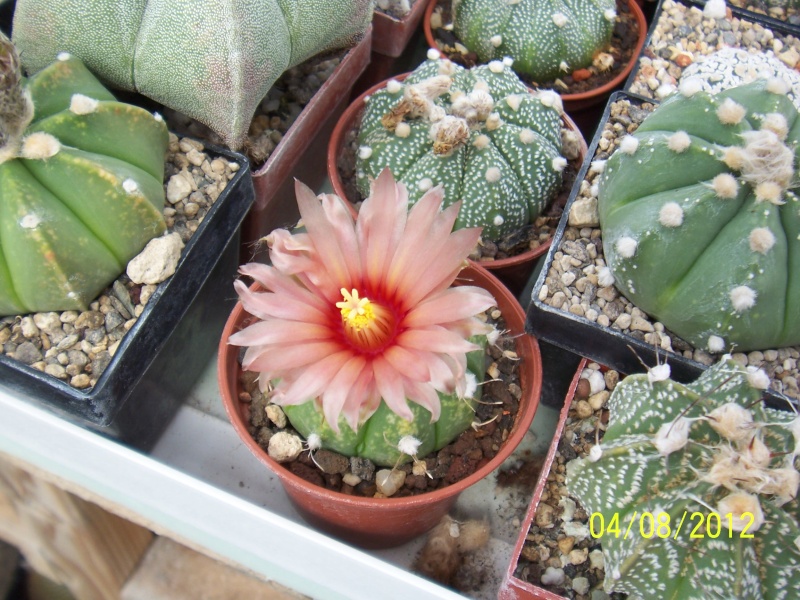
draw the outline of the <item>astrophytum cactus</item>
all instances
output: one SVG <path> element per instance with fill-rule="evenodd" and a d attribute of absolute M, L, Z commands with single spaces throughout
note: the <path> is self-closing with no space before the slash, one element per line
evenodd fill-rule
<path fill-rule="evenodd" d="M 47 311 L 83 309 L 124 270 L 128 261 L 142 250 L 148 241 L 165 230 L 163 180 L 168 134 L 164 121 L 144 109 L 116 101 L 79 60 L 62 53 L 56 61 L 26 82 L 21 76 L 15 49 L 4 35 L 0 40 L 0 228 L 0 315 Z"/>
<path fill-rule="evenodd" d="M 351 45 L 366 29 L 372 17 L 373 0 L 122 0 L 18 0 L 14 17 L 13 38 L 21 53 L 25 70 L 36 72 L 48 65 L 59 52 L 66 51 L 81 59 L 93 73 L 112 86 L 138 92 L 209 126 L 233 149 L 241 148 L 256 108 L 272 85 L 285 70 L 321 52 Z"/>
<path fill-rule="evenodd" d="M 742 367 L 726 356 L 688 386 L 671 380 L 664 364 L 645 374 L 631 375 L 618 384 L 608 401 L 609 421 L 602 441 L 585 457 L 568 462 L 566 486 L 570 494 L 580 501 L 592 519 L 592 528 L 602 544 L 605 574 L 604 590 L 628 593 L 631 598 L 662 599 L 775 599 L 800 597 L 795 583 L 800 567 L 800 505 L 796 497 L 800 480 L 797 468 L 800 449 L 800 419 L 796 412 L 766 408 L 761 399 L 769 380 L 764 371 Z"/>
<path fill-rule="evenodd" d="M 797 195 L 796 157 L 800 127 L 797 110 L 787 96 L 786 82 L 772 77 L 710 95 L 687 82 L 646 118 L 633 134 L 625 137 L 605 164 L 597 195 L 604 253 L 616 286 L 636 305 L 695 346 L 715 353 L 733 349 L 740 351 L 782 347 L 800 343 L 800 202 Z"/>
<path fill-rule="evenodd" d="M 432 50 L 431 56 L 403 81 L 392 80 L 368 98 L 358 134 L 357 184 L 363 196 L 368 195 L 371 183 L 385 167 L 389 167 L 398 179 L 407 185 L 410 200 L 414 202 L 435 185 L 443 185 L 447 204 L 463 201 L 455 228 L 481 226 L 485 239 L 498 239 L 525 226 L 538 216 L 559 190 L 567 160 L 562 156 L 561 103 L 559 96 L 553 91 L 530 92 L 506 63 L 497 60 L 468 70 L 440 57 Z"/>
<path fill-rule="evenodd" d="M 452 0 L 454 31 L 463 44 L 484 62 L 508 56 L 514 59 L 514 70 L 539 82 L 550 81 L 591 64 L 595 56 L 609 45 L 617 17 L 615 0 L 566 0 L 557 4 L 544 0 Z"/>

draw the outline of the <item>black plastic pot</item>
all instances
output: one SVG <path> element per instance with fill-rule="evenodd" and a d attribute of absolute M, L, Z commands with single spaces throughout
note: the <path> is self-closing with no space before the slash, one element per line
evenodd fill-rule
<path fill-rule="evenodd" d="M 91 389 L 81 390 L 8 357 L 0 355 L 0 386 L 18 393 L 31 402 L 55 413 L 70 421 L 143 450 L 148 449 L 159 437 L 214 354 L 223 326 L 236 300 L 233 285 L 239 261 L 240 226 L 254 199 L 253 183 L 247 159 L 242 155 L 205 144 L 208 154 L 239 164 L 240 168 L 216 201 L 184 249 L 174 275 L 157 287 L 137 321 L 123 338 L 110 363 Z"/>
<path fill-rule="evenodd" d="M 624 373 L 641 372 L 645 364 L 648 368 L 667 362 L 670 366 L 673 379 L 686 383 L 695 380 L 708 366 L 675 352 L 658 349 L 626 332 L 599 324 L 585 317 L 551 306 L 539 297 L 557 253 L 561 252 L 570 213 L 573 205 L 580 194 L 581 183 L 586 177 L 592 162 L 596 159 L 600 140 L 614 104 L 627 99 L 633 106 L 641 108 L 643 104 L 658 104 L 651 99 L 621 91 L 612 94 L 591 144 L 585 161 L 578 174 L 577 179 L 548 252 L 529 282 L 530 298 L 527 315 L 526 330 L 539 339 Z M 786 408 L 786 401 L 770 390 L 767 394 L 767 403 L 776 408 Z"/>

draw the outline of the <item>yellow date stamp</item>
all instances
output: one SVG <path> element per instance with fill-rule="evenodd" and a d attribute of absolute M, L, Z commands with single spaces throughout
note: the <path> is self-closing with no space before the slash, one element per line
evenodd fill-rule
<path fill-rule="evenodd" d="M 627 539 L 633 529 L 643 538 L 677 539 L 682 532 L 691 539 L 718 538 L 734 538 L 751 539 L 755 536 L 747 531 L 753 526 L 755 519 L 753 513 L 745 512 L 740 515 L 729 513 L 723 515 L 715 512 L 684 511 L 679 521 L 673 521 L 667 512 L 641 512 L 635 511 L 630 517 L 621 517 L 619 513 L 613 513 L 608 521 L 602 513 L 595 512 L 590 515 L 589 526 L 591 536 L 596 539 L 606 536 Z"/>

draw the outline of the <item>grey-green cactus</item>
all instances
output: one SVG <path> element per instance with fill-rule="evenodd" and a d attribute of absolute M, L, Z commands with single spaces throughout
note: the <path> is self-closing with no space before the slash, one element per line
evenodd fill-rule
<path fill-rule="evenodd" d="M 0 225 L 0 315 L 85 308 L 122 271 L 129 260 L 143 249 L 147 242 L 165 230 L 163 174 L 169 134 L 163 120 L 138 107 L 117 102 L 79 60 L 63 53 L 58 60 L 27 81 L 22 78 L 15 50 L 7 38 L 0 33 Z"/>
<path fill-rule="evenodd" d="M 587 457 L 576 459 L 567 465 L 567 490 L 594 516 L 594 532 L 604 532 L 601 541 L 605 566 L 605 590 L 629 593 L 631 598 L 699 600 L 708 598 L 771 599 L 800 597 L 794 583 L 800 570 L 800 504 L 798 498 L 800 439 L 800 417 L 795 413 L 765 408 L 760 399 L 770 380 L 763 371 L 743 367 L 726 357 L 688 386 L 671 380 L 664 364 L 645 374 L 629 376 L 617 385 L 608 402 L 610 417 L 602 442 Z"/>
<path fill-rule="evenodd" d="M 35 73 L 53 61 L 57 53 L 66 51 L 81 59 L 93 73 L 114 87 L 136 91 L 209 126 L 233 149 L 241 148 L 256 108 L 272 85 L 285 70 L 320 52 L 348 46 L 365 31 L 371 20 L 373 0 L 206 0 L 187 2 L 183 0 L 66 0 L 18 0 L 14 17 L 13 38 L 21 52 L 25 69 Z"/>
<path fill-rule="evenodd" d="M 690 81 L 648 116 L 633 135 L 625 137 L 607 162 L 599 186 L 598 203 L 605 258 L 618 288 L 636 305 L 693 345 L 714 352 L 775 348 L 800 343 L 800 205 L 796 191 L 796 169 L 800 123 L 797 110 L 786 95 L 789 86 L 780 79 L 764 79 L 712 95 L 698 90 Z"/>
<path fill-rule="evenodd" d="M 456 227 L 482 226 L 485 239 L 497 239 L 528 224 L 537 217 L 559 190 L 567 160 L 561 156 L 561 103 L 558 95 L 550 90 L 531 93 L 508 66 L 499 60 L 467 70 L 439 56 L 433 50 L 432 56 L 402 81 L 392 80 L 368 98 L 358 134 L 357 181 L 360 192 L 366 197 L 372 182 L 386 166 L 407 186 L 410 199 L 413 203 L 434 185 L 443 184 L 446 204 L 463 200 Z"/>
<path fill-rule="evenodd" d="M 508 56 L 514 59 L 514 70 L 537 81 L 550 81 L 591 64 L 594 56 L 609 46 L 616 19 L 616 0 L 566 0 L 555 3 L 544 0 L 452 0 L 454 32 L 468 49 L 476 53 L 482 62 Z"/>

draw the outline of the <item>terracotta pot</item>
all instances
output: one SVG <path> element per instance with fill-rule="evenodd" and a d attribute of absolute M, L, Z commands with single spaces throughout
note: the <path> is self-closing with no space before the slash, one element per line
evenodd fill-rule
<path fill-rule="evenodd" d="M 436 0 L 416 0 L 408 14 L 399 19 L 393 17 L 385 13 L 376 10 L 373 16 L 372 25 L 373 29 L 372 52 L 394 58 L 401 56 L 413 34 L 415 33 L 428 4 L 435 3 Z"/>
<path fill-rule="evenodd" d="M 459 275 L 459 281 L 484 287 L 493 294 L 512 334 L 517 334 L 517 352 L 520 357 L 520 383 L 523 393 L 512 432 L 496 456 L 471 475 L 454 484 L 428 493 L 402 498 L 369 498 L 352 496 L 328 490 L 305 481 L 274 460 L 257 444 L 248 431 L 249 405 L 239 401 L 241 367 L 238 361 L 239 348 L 226 343 L 230 335 L 241 328 L 248 315 L 239 301 L 227 321 L 220 341 L 218 357 L 218 379 L 224 405 L 231 422 L 244 443 L 256 457 L 278 476 L 290 499 L 301 515 L 312 525 L 346 541 L 368 548 L 380 548 L 400 545 L 424 533 L 434 527 L 453 505 L 461 492 L 485 477 L 499 466 L 519 444 L 528 430 L 538 406 L 542 384 L 541 357 L 536 339 L 524 334 L 524 314 L 518 302 L 496 278 L 478 265 L 472 264 Z"/>
<path fill-rule="evenodd" d="M 613 79 L 605 84 L 587 92 L 561 95 L 565 110 L 569 113 L 583 110 L 604 103 L 613 91 L 621 86 L 630 73 L 637 61 L 646 39 L 647 31 L 647 22 L 638 0 L 628 0 L 630 10 L 638 25 L 638 33 L 637 44 L 630 60 L 622 71 Z M 440 0 L 433 0 L 427 8 L 423 21 L 423 27 L 426 40 L 430 48 L 438 49 L 430 24 L 433 11 Z"/>
<path fill-rule="evenodd" d="M 356 200 L 348 194 L 338 168 L 339 159 L 348 143 L 348 134 L 360 125 L 366 99 L 372 94 L 386 85 L 387 80 L 374 85 L 361 94 L 345 109 L 335 127 L 329 140 L 327 156 L 327 171 L 334 193 L 353 204 Z M 527 251 L 511 257 L 490 261 L 481 262 L 480 265 L 498 278 L 516 295 L 520 293 L 528 281 L 536 261 L 548 251 L 550 244 L 549 239 L 535 249 Z M 583 163 L 587 152 L 587 145 L 580 130 L 570 116 L 565 113 L 562 117 L 564 125 L 581 136 L 581 151 L 577 161 L 578 166 Z M 399 81 L 404 80 L 410 73 L 403 73 L 392 78 Z"/>

